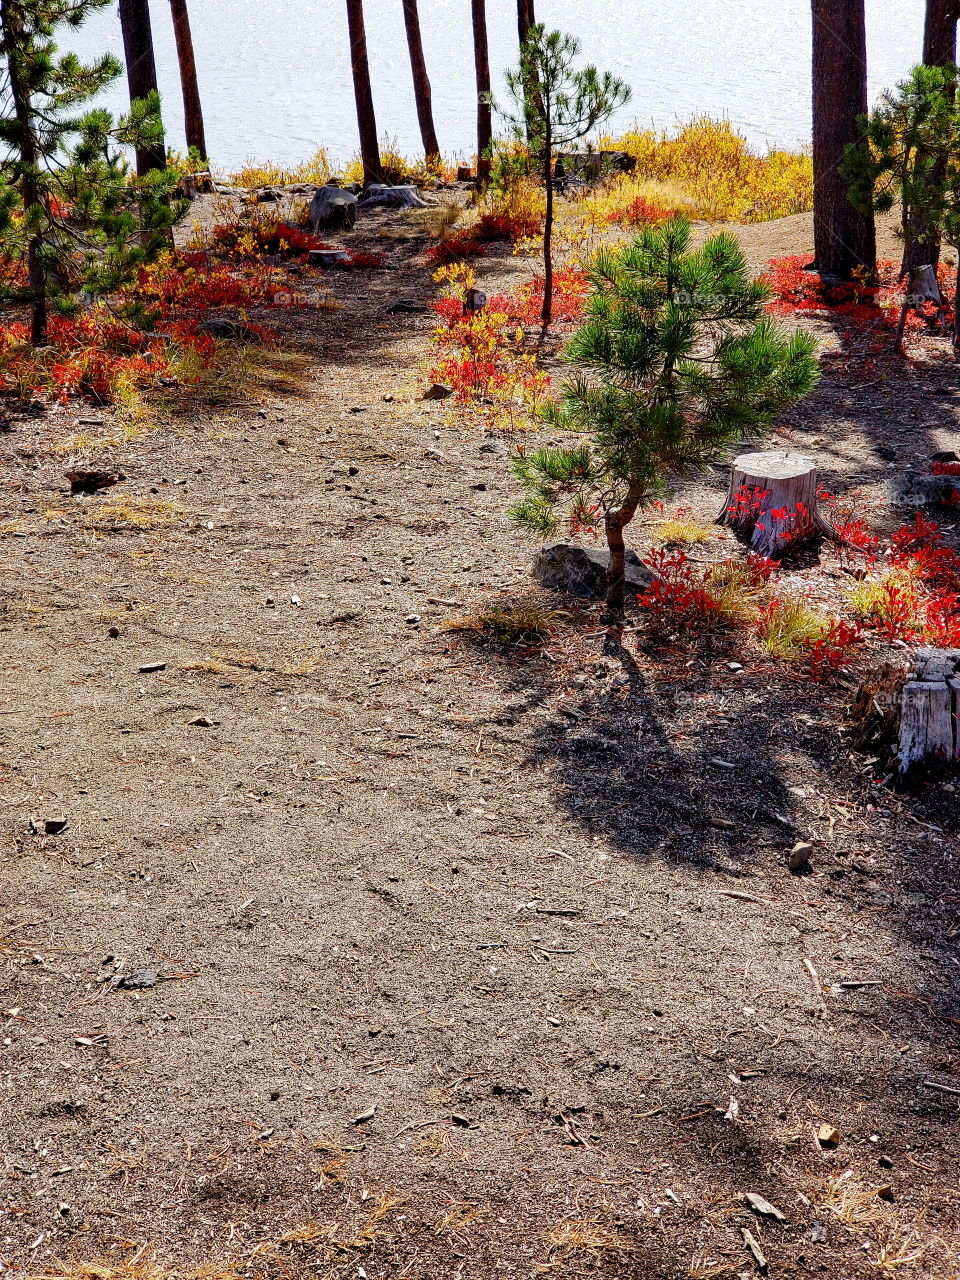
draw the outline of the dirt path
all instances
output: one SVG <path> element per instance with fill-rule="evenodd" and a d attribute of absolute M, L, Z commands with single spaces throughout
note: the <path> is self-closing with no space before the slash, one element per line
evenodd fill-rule
<path fill-rule="evenodd" d="M 181 1268 L 212 1262 L 259 1274 L 458 1278 L 594 1273 L 640 1278 L 756 1273 L 747 1231 L 775 1276 L 878 1275 L 956 1276 L 958 1055 L 956 796 L 939 788 L 895 798 L 837 732 L 845 699 L 737 651 L 672 659 L 630 645 L 620 661 L 603 657 L 588 617 L 563 630 L 548 652 L 506 657 L 470 648 L 438 625 L 527 586 L 530 550 L 505 522 L 506 451 L 447 408 L 416 399 L 429 320 L 383 313 L 396 297 L 425 298 L 430 283 L 410 244 L 395 243 L 395 271 L 336 278 L 343 310 L 285 322 L 310 359 L 294 385 L 235 410 L 185 412 L 109 457 L 128 476 L 121 490 L 70 500 L 55 442 L 77 429 L 75 410 L 17 419 L 2 440 L 2 877 L 3 1263 L 32 1275 L 98 1256 L 122 1268 L 140 1246 Z M 871 430 L 887 423 L 904 458 L 957 438 L 955 368 L 948 393 L 935 398 L 921 373 L 901 387 L 826 387 L 788 429 L 823 444 L 828 466 L 882 490 L 889 472 Z M 815 842 L 814 875 L 790 876 L 785 854 L 798 837 Z M 121 491 L 150 529 L 102 513 Z M 750 1191 L 773 1203 L 787 1223 L 759 1216 L 740 1199 Z M 716 506 L 724 478 L 717 471 L 689 499 Z M 836 1126 L 839 1146 L 817 1142 L 820 1125 Z M 762 256 L 777 233 L 766 227 L 753 246 Z"/>

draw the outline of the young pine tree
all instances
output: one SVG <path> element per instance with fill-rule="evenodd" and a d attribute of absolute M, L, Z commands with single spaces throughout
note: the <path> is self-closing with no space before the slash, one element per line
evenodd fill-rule
<path fill-rule="evenodd" d="M 951 64 L 946 66 L 917 65 L 895 91 L 885 91 L 874 111 L 857 122 L 866 143 L 849 147 L 842 168 L 853 206 L 871 217 L 898 206 L 901 218 L 900 234 L 904 245 L 901 275 L 905 276 L 918 265 L 936 265 L 938 250 L 935 225 L 936 210 L 951 145 L 955 146 L 957 109 L 954 96 L 958 69 Z"/>
<path fill-rule="evenodd" d="M 698 249 L 690 249 L 690 225 L 679 218 L 659 227 L 644 229 L 629 246 L 600 250 L 591 271 L 592 290 L 585 321 L 564 353 L 577 370 L 546 415 L 551 422 L 574 437 L 570 444 L 518 456 L 513 468 L 528 494 L 510 510 L 514 521 L 531 532 L 552 533 L 565 518 L 572 529 L 603 530 L 610 551 L 608 605 L 620 615 L 624 607 L 625 529 L 640 508 L 662 492 L 667 479 L 690 473 L 740 437 L 765 429 L 778 413 L 806 395 L 817 380 L 816 344 L 809 334 L 786 335 L 764 313 L 770 290 L 750 280 L 740 243 L 728 234 L 716 234 Z"/>
<path fill-rule="evenodd" d="M 577 70 L 573 66 L 581 47 L 575 38 L 556 31 L 548 32 L 542 24 L 529 27 L 527 39 L 521 48 L 520 70 L 506 73 L 507 86 L 514 103 L 514 110 L 498 108 L 519 139 L 528 143 L 531 154 L 536 157 L 546 189 L 546 212 L 543 241 L 544 275 L 543 328 L 548 328 L 552 320 L 553 275 L 552 240 L 554 217 L 553 171 L 555 154 L 582 139 L 630 99 L 631 92 L 628 86 L 608 73 L 601 75 L 593 65 Z"/>
<path fill-rule="evenodd" d="M 49 309 L 70 310 L 80 290 L 113 291 L 129 278 L 169 239 L 169 229 L 182 208 L 169 202 L 176 175 L 157 171 L 140 180 L 132 178 L 120 148 L 151 142 L 160 132 L 158 97 L 136 102 L 129 116 L 115 123 L 107 111 L 81 109 L 123 71 L 115 59 L 106 55 L 89 67 L 72 55 L 58 56 L 53 39 L 54 28 L 63 22 L 78 27 L 92 11 L 105 7 L 111 0 L 0 0 L 0 56 L 6 64 L 8 90 L 0 111 L 0 253 L 12 262 L 22 258 L 26 268 L 3 290 L 5 299 L 30 303 L 32 311 L 31 339 L 34 345 L 46 344 Z"/>

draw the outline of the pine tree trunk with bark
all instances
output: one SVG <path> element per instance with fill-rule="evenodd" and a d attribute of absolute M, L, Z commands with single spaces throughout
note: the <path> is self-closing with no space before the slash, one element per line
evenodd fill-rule
<path fill-rule="evenodd" d="M 926 0 L 923 48 L 923 63 L 930 66 L 943 66 L 956 61 L 957 49 L 957 29 L 960 16 L 960 0 Z"/>
<path fill-rule="evenodd" d="M 812 0 L 813 32 L 813 139 L 815 269 L 824 277 L 850 281 L 856 268 L 864 268 L 872 278 L 876 269 L 876 243 L 874 218 L 856 211 L 849 199 L 847 183 L 840 172 L 847 146 L 862 141 L 856 118 L 868 111 L 864 0 Z"/>
<path fill-rule="evenodd" d="M 347 0 L 347 10 L 352 72 L 365 186 L 382 181 L 382 171 L 370 77 L 362 0 Z"/>
<path fill-rule="evenodd" d="M 204 160 L 208 159 L 202 110 L 187 0 L 170 0 L 170 5 L 177 51 L 184 109 L 185 133 L 187 146 L 196 150 Z"/>
<path fill-rule="evenodd" d="M 552 239 L 554 219 L 553 152 L 549 117 L 545 122 L 543 166 L 543 174 L 546 196 L 546 204 L 543 237 L 544 277 L 544 292 L 542 310 L 542 332 L 545 333 L 552 321 L 553 286 Z"/>
<path fill-rule="evenodd" d="M 472 17 L 477 103 L 477 178 L 482 185 L 490 178 L 490 150 L 492 142 L 492 110 L 489 97 L 491 87 L 485 0 L 472 0 Z"/>
<path fill-rule="evenodd" d="M 519 41 L 521 48 L 526 41 L 530 29 L 536 22 L 534 0 L 518 0 L 518 29 Z"/>
<path fill-rule="evenodd" d="M 425 62 L 418 8 L 418 0 L 403 0 L 403 10 L 414 88 L 416 106 L 422 142 L 427 163 L 435 165 L 440 161 L 440 151 L 434 123 L 432 108 L 432 92 Z"/>
<path fill-rule="evenodd" d="M 123 39 L 130 103 L 145 98 L 152 91 L 158 92 L 158 85 L 148 0 L 119 0 L 119 13 Z M 137 176 L 142 176 L 154 170 L 166 168 L 165 148 L 162 141 L 153 145 L 136 148 Z"/>

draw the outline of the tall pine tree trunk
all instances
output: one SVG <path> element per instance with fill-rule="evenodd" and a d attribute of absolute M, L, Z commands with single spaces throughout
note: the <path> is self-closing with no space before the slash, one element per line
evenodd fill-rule
<path fill-rule="evenodd" d="M 482 184 L 490 179 L 490 158 L 489 153 L 492 142 L 492 110 L 489 99 L 491 83 L 490 75 L 485 0 L 472 0 L 472 12 L 475 70 L 478 103 L 477 108 L 477 169 L 478 179 Z"/>
<path fill-rule="evenodd" d="M 347 10 L 351 55 L 351 64 L 356 104 L 361 155 L 365 185 L 379 182 L 383 179 L 370 77 L 362 0 L 347 0 Z"/>
<path fill-rule="evenodd" d="M 517 0 L 518 6 L 518 26 L 519 42 L 521 46 L 526 42 L 530 27 L 534 25 L 536 21 L 534 6 L 534 0 Z"/>
<path fill-rule="evenodd" d="M 187 0 L 169 0 L 176 42 L 184 108 L 185 130 L 187 146 L 196 150 L 204 160 L 208 159 L 201 102 L 198 85 L 194 51 L 187 4 Z"/>
<path fill-rule="evenodd" d="M 145 98 L 152 91 L 158 92 L 158 86 L 148 0 L 119 0 L 119 12 L 123 38 L 130 102 Z M 142 176 L 153 170 L 165 168 L 166 161 L 164 142 L 160 141 L 155 144 L 137 148 L 136 153 L 138 175 Z"/>
<path fill-rule="evenodd" d="M 16 148 L 22 163 L 21 198 L 25 213 L 41 202 L 35 172 L 39 160 L 35 139 L 33 114 L 28 77 L 29 70 L 18 55 L 18 38 L 23 34 L 23 19 L 20 10 L 8 0 L 0 0 L 0 25 L 7 62 L 8 87 L 17 123 L 18 133 Z M 42 260 L 42 238 L 34 235 L 28 242 L 27 251 L 28 286 L 31 304 L 31 343 L 35 346 L 46 345 L 48 317 L 46 278 Z"/>
<path fill-rule="evenodd" d="M 927 0 L 926 4 L 923 47 L 923 63 L 932 66 L 943 66 L 956 61 L 957 49 L 957 28 L 960 15 L 960 2 L 956 0 Z"/>
<path fill-rule="evenodd" d="M 432 108 L 432 93 L 424 56 L 417 0 L 403 0 L 403 9 L 414 87 L 416 106 L 421 136 L 427 163 L 435 165 L 440 161 L 440 151 L 434 124 Z"/>
<path fill-rule="evenodd" d="M 855 268 L 862 267 L 872 276 L 876 268 L 876 244 L 874 218 L 856 211 L 849 200 L 847 183 L 840 172 L 847 146 L 861 141 L 856 117 L 867 112 L 867 73 L 864 0 L 812 0 L 813 32 L 813 138 L 815 266 L 821 275 L 849 281 Z"/>
<path fill-rule="evenodd" d="M 553 284 L 552 239 L 554 216 L 553 163 L 553 147 L 549 115 L 544 120 L 545 128 L 543 166 L 543 174 L 546 196 L 546 206 L 543 237 L 544 275 L 544 291 L 542 311 L 542 332 L 546 332 L 552 320 Z"/>

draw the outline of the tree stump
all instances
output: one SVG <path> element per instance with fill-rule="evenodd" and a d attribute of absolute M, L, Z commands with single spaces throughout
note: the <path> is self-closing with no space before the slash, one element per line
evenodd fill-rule
<path fill-rule="evenodd" d="M 365 189 L 359 201 L 360 207 L 365 208 L 375 206 L 414 208 L 429 207 L 430 202 L 422 199 L 415 185 L 388 186 L 384 184 L 372 184 Z"/>
<path fill-rule="evenodd" d="M 955 763 L 960 761 L 960 650 L 921 649 L 916 652 L 913 669 L 902 691 L 899 741 L 900 773 L 902 777 L 922 763 Z"/>
<path fill-rule="evenodd" d="M 817 512 L 818 481 L 816 465 L 809 457 L 784 451 L 743 454 L 733 461 L 727 501 L 716 523 L 727 525 L 748 539 L 753 549 L 767 558 L 778 558 L 790 545 L 809 540 L 818 532 L 828 536 L 835 536 L 834 532 Z"/>

